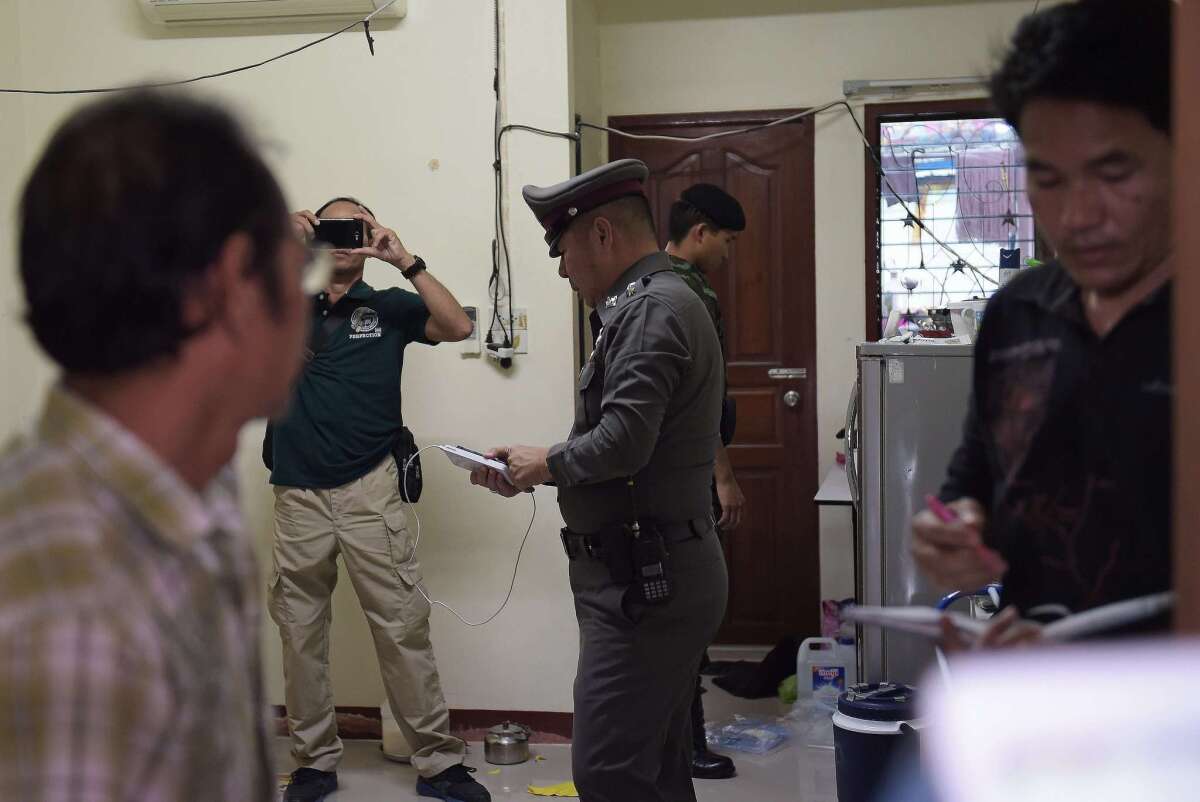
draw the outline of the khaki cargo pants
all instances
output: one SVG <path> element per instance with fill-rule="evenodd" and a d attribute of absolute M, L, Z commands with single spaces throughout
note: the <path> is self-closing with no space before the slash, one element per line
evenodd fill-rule
<path fill-rule="evenodd" d="M 344 751 L 337 730 L 330 674 L 329 636 L 332 594 L 338 577 L 337 556 L 341 554 L 348 575 L 369 623 L 389 704 L 404 736 L 413 749 L 412 764 L 422 777 L 430 777 L 464 760 L 466 744 L 449 735 L 449 717 L 430 641 L 429 604 L 416 588 L 420 575 L 400 493 L 395 459 L 391 455 L 364 477 L 328 491 L 275 486 L 273 568 L 269 591 L 269 611 L 281 634 L 287 711 L 293 755 L 299 766 L 334 772 Z"/>

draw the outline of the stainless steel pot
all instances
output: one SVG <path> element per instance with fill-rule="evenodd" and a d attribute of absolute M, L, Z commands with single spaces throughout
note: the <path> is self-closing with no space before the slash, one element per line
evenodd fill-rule
<path fill-rule="evenodd" d="M 484 746 L 485 760 L 489 763 L 499 765 L 511 765 L 525 762 L 530 759 L 529 740 L 532 732 L 525 726 L 507 721 L 502 724 L 491 728 L 485 738 Z"/>

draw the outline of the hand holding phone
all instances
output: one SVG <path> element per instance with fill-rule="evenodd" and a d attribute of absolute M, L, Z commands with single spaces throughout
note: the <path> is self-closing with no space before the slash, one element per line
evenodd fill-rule
<path fill-rule="evenodd" d="M 297 237 L 307 244 L 313 240 L 316 228 L 319 224 L 318 218 L 310 210 L 304 210 L 291 213 L 290 218 L 293 230 Z"/>

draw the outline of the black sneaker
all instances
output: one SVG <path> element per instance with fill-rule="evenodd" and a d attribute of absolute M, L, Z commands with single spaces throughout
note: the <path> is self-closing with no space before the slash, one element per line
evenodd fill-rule
<path fill-rule="evenodd" d="M 317 770 L 309 768 L 300 768 L 292 773 L 290 781 L 284 792 L 283 802 L 321 802 L 327 795 L 338 789 L 337 773 Z"/>
<path fill-rule="evenodd" d="M 474 780 L 471 775 L 477 770 L 460 764 L 451 767 L 431 778 L 418 778 L 416 788 L 418 795 L 444 800 L 448 802 L 491 802 L 491 797 L 486 788 Z"/>

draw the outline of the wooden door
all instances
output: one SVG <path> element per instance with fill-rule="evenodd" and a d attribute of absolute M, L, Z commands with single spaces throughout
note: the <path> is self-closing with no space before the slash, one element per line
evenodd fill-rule
<path fill-rule="evenodd" d="M 636 140 L 609 134 L 609 158 L 640 158 L 651 170 L 648 192 L 662 242 L 666 242 L 668 211 L 683 189 L 698 181 L 718 184 L 742 203 L 749 223 L 736 244 L 729 268 L 708 277 L 720 298 L 726 324 L 729 391 L 738 406 L 737 433 L 729 454 L 749 509 L 740 527 L 725 540 L 730 576 L 730 601 L 718 641 L 722 643 L 775 644 L 782 636 L 817 634 L 819 627 L 818 519 L 812 499 L 817 489 L 814 249 L 813 129 L 811 119 L 743 134 L 696 143 Z M 613 117 L 609 126 L 640 134 L 668 134 L 692 137 L 749 126 L 790 113 L 774 112 Z"/>

